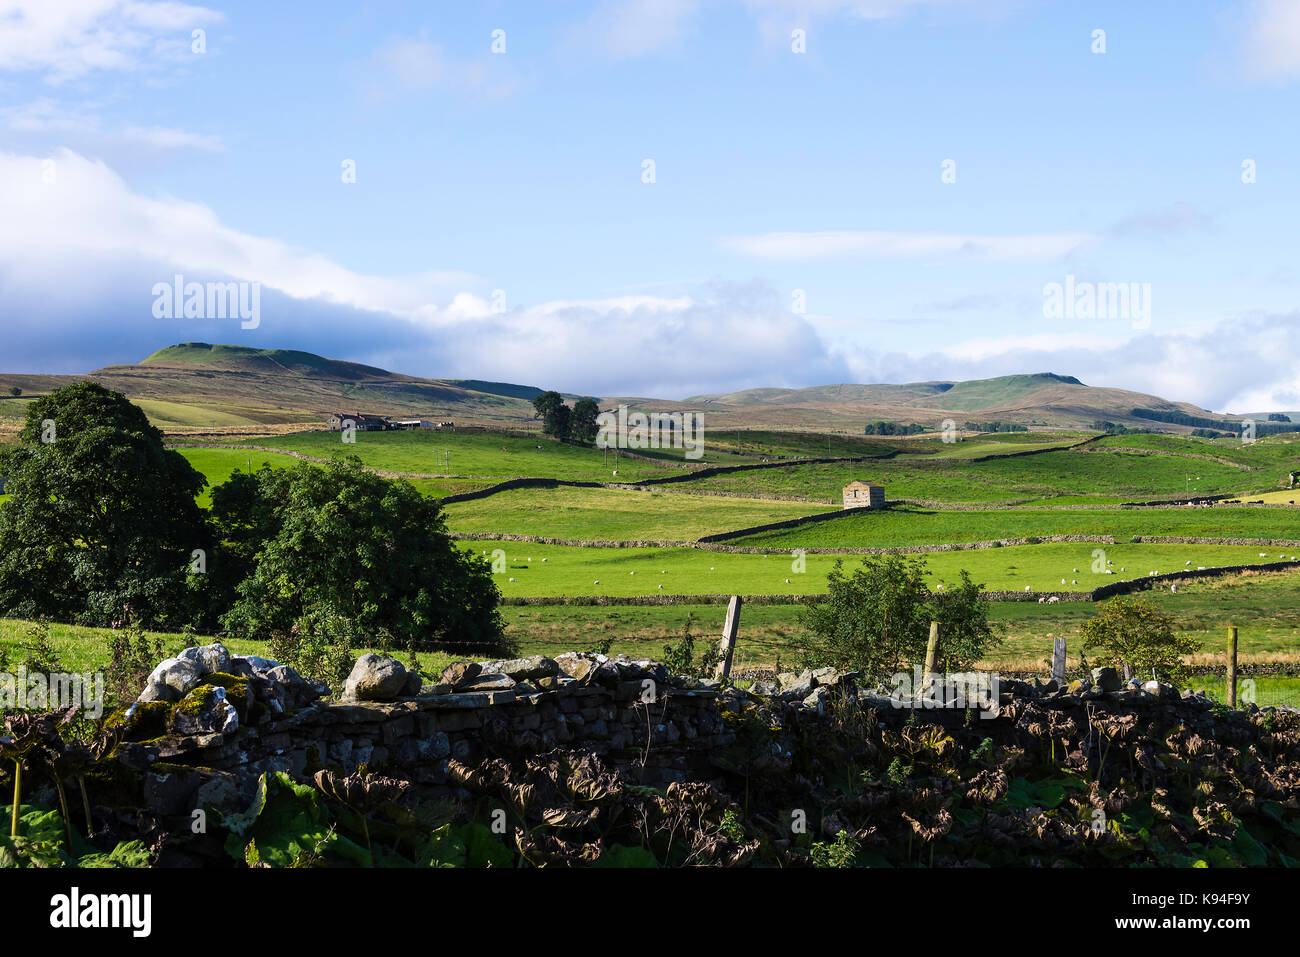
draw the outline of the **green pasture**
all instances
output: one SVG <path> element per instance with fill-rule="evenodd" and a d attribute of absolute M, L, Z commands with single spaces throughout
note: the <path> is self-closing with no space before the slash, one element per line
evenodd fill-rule
<path fill-rule="evenodd" d="M 1174 616 L 1179 630 L 1197 637 L 1204 649 L 1188 663 L 1211 667 L 1223 664 L 1227 625 L 1237 625 L 1240 663 L 1300 663 L 1300 572 L 1278 573 L 1250 573 L 1181 584 L 1178 594 L 1153 590 L 1141 594 Z M 681 604 L 652 606 L 504 606 L 501 610 L 509 632 L 534 653 L 552 653 L 573 648 L 587 648 L 609 640 L 613 651 L 646 656 L 661 655 L 665 643 L 677 642 L 687 624 L 698 640 L 712 640 L 721 634 L 726 606 Z M 1079 667 L 1079 629 L 1098 612 L 1098 605 L 1086 602 L 1048 604 L 1000 601 L 990 603 L 990 617 L 1000 626 L 1005 640 L 980 667 L 1015 672 L 1045 671 L 1055 637 L 1066 636 L 1069 668 Z M 746 605 L 742 609 L 740 638 L 736 653 L 737 667 L 794 665 L 808 635 L 799 622 L 800 605 Z M 1209 690 L 1213 680 L 1207 677 L 1193 683 Z"/>
<path fill-rule="evenodd" d="M 904 455 L 865 463 L 814 463 L 704 477 L 682 484 L 684 489 L 798 496 L 838 503 L 843 486 L 853 479 L 872 481 L 885 486 L 887 499 L 903 499 L 933 503 L 1014 505 L 1034 501 L 1094 501 L 1101 504 L 1193 494 L 1237 494 L 1248 490 L 1281 488 L 1290 469 L 1300 468 L 1300 456 L 1289 453 L 1280 459 L 1270 450 L 1260 456 L 1260 468 L 1204 460 L 1181 455 L 1143 454 L 1105 448 L 1101 451 L 1059 450 L 1015 458 L 1004 457 L 978 462 Z"/>
<path fill-rule="evenodd" d="M 237 471 L 256 471 L 263 467 L 282 468 L 299 464 L 300 460 L 288 455 L 257 450 L 242 451 L 229 449 L 184 448 L 177 450 L 208 480 L 208 486 L 198 498 L 199 505 L 206 508 L 210 505 L 212 487 L 224 483 Z"/>
<path fill-rule="evenodd" d="M 720 452 L 711 454 L 706 440 L 704 459 L 687 460 L 682 449 L 637 450 L 636 455 L 658 460 L 646 461 L 615 452 L 554 442 L 540 435 L 535 437 L 504 434 L 416 430 L 392 432 L 355 432 L 355 443 L 344 443 L 340 432 L 307 432 L 247 441 L 322 458 L 355 455 L 368 467 L 395 472 L 465 476 L 560 478 L 566 480 L 635 483 L 646 479 L 674 475 L 709 464 L 750 464 L 754 459 Z"/>
<path fill-rule="evenodd" d="M 673 492 L 560 487 L 553 489 L 512 489 L 478 500 L 448 504 L 445 508 L 449 530 L 460 533 L 524 534 L 542 537 L 584 540 L 631 540 L 692 541 L 704 535 L 775 522 L 832 510 L 827 506 L 769 500 L 690 495 Z"/>
<path fill-rule="evenodd" d="M 859 556 L 724 553 L 692 548 L 598 548 L 546 545 L 504 541 L 462 541 L 460 546 L 490 562 L 498 550 L 504 554 L 504 568 L 493 576 L 505 597 L 695 595 L 702 594 L 799 595 L 824 593 L 826 576 L 838 558 L 848 567 L 861 561 Z M 955 581 L 959 570 L 965 568 L 986 590 L 1085 591 L 1119 580 L 1193 568 L 1258 563 L 1277 559 L 1274 551 L 1261 558 L 1257 548 L 1238 546 L 1140 544 L 1106 545 L 1053 543 L 925 554 L 934 582 Z M 1092 572 L 1097 549 L 1103 549 L 1113 574 Z"/>
<path fill-rule="evenodd" d="M 1223 665 L 1226 629 L 1231 623 L 1239 628 L 1240 663 L 1300 663 L 1300 572 L 1237 575 L 1182 585 L 1177 596 L 1162 590 L 1142 594 L 1175 616 L 1179 630 L 1197 637 L 1204 649 L 1188 663 L 1211 667 Z M 610 652 L 661 658 L 665 644 L 677 642 L 688 626 L 701 649 L 720 635 L 726 610 L 724 605 L 682 604 L 657 606 L 502 606 L 501 612 L 509 634 L 520 644 L 522 653 L 554 655 L 569 650 L 585 650 L 607 645 Z M 1006 601 L 990 603 L 990 616 L 1004 632 L 1003 644 L 979 667 L 1010 672 L 1045 672 L 1054 637 L 1066 636 L 1069 668 L 1078 667 L 1079 628 L 1099 610 L 1093 603 L 1063 603 L 1055 605 Z M 807 644 L 807 633 L 799 623 L 800 605 L 747 605 L 743 607 L 735 661 L 737 669 L 797 666 L 799 653 Z M 109 631 L 52 623 L 49 636 L 63 670 L 79 672 L 99 670 L 107 665 Z M 0 654 L 10 672 L 27 659 L 31 623 L 0 619 Z M 420 653 L 424 673 L 434 674 L 453 659 L 442 653 Z M 225 640 L 236 654 L 268 654 L 264 642 Z M 162 633 L 164 652 L 169 655 L 200 639 Z M 1257 678 L 1258 703 L 1269 704 L 1267 689 L 1288 679 Z M 1191 682 L 1212 692 L 1222 683 L 1203 675 Z"/>
<path fill-rule="evenodd" d="M 820 548 L 880 547 L 967 542 L 1038 536 L 1075 535 L 1115 536 L 1118 542 L 1137 536 L 1290 539 L 1300 541 L 1300 515 L 1281 509 L 1219 506 L 1214 508 L 1186 507 L 1113 509 L 1051 509 L 939 510 L 902 506 L 879 511 L 855 510 L 833 520 L 754 534 L 732 540 L 727 544 L 779 548 Z M 1300 554 L 1300 545 L 1285 554 Z"/>

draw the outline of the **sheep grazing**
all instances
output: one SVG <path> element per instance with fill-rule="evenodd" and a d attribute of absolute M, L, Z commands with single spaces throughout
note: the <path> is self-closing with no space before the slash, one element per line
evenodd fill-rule
<path fill-rule="evenodd" d="M 1171 593 L 1176 594 L 1178 590 L 1176 583 L 1171 583 L 1170 588 Z"/>
<path fill-rule="evenodd" d="M 511 577 L 507 580 L 512 583 L 516 581 L 517 580 L 513 577 Z"/>
<path fill-rule="evenodd" d="M 788 584 L 792 582 L 791 581 L 789 578 L 786 578 L 784 582 Z"/>
<path fill-rule="evenodd" d="M 1058 596 L 1053 595 L 1047 599 L 1047 603 L 1058 603 L 1060 599 Z"/>
<path fill-rule="evenodd" d="M 600 582 L 599 580 L 596 580 L 592 583 L 599 586 Z"/>
<path fill-rule="evenodd" d="M 664 586 L 661 584 L 656 587 L 660 590 L 662 590 Z"/>
<path fill-rule="evenodd" d="M 1045 596 L 1041 596 L 1037 599 L 1038 603 L 1045 603 L 1046 599 L 1046 597 Z"/>
<path fill-rule="evenodd" d="M 1030 592 L 1031 590 L 1031 586 L 1026 586 L 1025 589 L 1026 592 Z"/>
<path fill-rule="evenodd" d="M 1077 579 L 1071 581 L 1071 584 L 1078 584 Z"/>
<path fill-rule="evenodd" d="M 1063 578 L 1060 580 L 1060 584 L 1064 585 L 1065 583 L 1066 585 L 1066 580 L 1067 579 Z"/>

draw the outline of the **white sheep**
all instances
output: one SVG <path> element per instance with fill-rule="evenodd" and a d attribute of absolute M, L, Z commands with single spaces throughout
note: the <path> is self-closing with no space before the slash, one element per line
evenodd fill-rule
<path fill-rule="evenodd" d="M 1059 597 L 1054 595 L 1048 598 L 1048 603 L 1059 603 Z"/>
<path fill-rule="evenodd" d="M 511 577 L 507 580 L 512 583 L 516 581 L 517 580 L 513 577 Z"/>

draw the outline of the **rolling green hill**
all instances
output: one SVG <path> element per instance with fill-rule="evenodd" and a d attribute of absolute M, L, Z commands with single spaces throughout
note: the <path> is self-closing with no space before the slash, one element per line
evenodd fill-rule
<path fill-rule="evenodd" d="M 81 378 L 92 378 L 140 403 L 157 425 L 171 432 L 277 431 L 319 423 L 332 411 L 429 417 L 461 424 L 537 430 L 531 402 L 541 387 L 472 379 L 424 378 L 302 351 L 190 342 L 166 346 L 136 364 L 109 366 L 81 376 L 0 374 L 0 396 L 17 386 L 27 395 L 38 395 Z M 765 388 L 671 400 L 642 397 L 604 397 L 600 404 L 607 409 L 624 402 L 634 410 L 656 412 L 697 411 L 704 414 L 706 432 L 752 431 L 799 432 L 861 436 L 865 424 L 876 420 L 915 423 L 937 431 L 948 418 L 961 425 L 999 420 L 1040 430 L 1087 429 L 1099 420 L 1184 434 L 1190 427 L 1133 417 L 1135 408 L 1192 417 L 1237 418 L 1143 393 L 1087 385 L 1072 376 L 1046 372 L 958 382 L 925 382 L 898 384 L 835 384 L 804 388 Z M 22 402 L 0 402 L 0 431 L 11 430 L 21 416 Z M 542 383 L 563 392 L 567 383 Z"/>

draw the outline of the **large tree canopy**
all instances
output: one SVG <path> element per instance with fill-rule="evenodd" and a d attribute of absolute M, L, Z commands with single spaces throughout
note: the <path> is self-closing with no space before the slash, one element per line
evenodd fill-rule
<path fill-rule="evenodd" d="M 931 592 L 925 580 L 930 575 L 925 558 L 890 555 L 867 557 L 846 575 L 839 560 L 828 575 L 828 595 L 825 603 L 809 599 L 800 617 L 812 634 L 807 654 L 810 663 L 856 669 L 873 678 L 883 678 L 924 660 L 931 621 L 940 624 L 939 660 L 952 669 L 964 668 L 980 658 L 1001 639 L 988 620 L 988 602 L 980 596 L 981 589 L 965 571 L 943 591 Z"/>
<path fill-rule="evenodd" d="M 232 634 L 253 638 L 287 634 L 304 618 L 336 616 L 375 640 L 385 631 L 400 646 L 456 648 L 488 655 L 504 650 L 502 623 L 496 607 L 500 597 L 487 564 L 457 548 L 448 537 L 438 501 L 423 497 L 409 482 L 388 480 L 365 470 L 356 458 L 322 467 L 306 464 L 286 469 L 265 469 L 215 489 L 214 511 L 224 543 L 252 572 L 237 588 L 238 599 L 222 621 Z"/>
<path fill-rule="evenodd" d="M 32 402 L 17 446 L 7 450 L 0 462 L 10 499 L 0 511 L 0 614 L 21 617 L 42 616 L 104 626 L 131 617 L 153 627 L 176 627 L 192 619 L 192 594 L 199 585 L 189 574 L 194 550 L 208 548 L 207 526 L 194 498 L 207 483 L 180 454 L 164 447 L 162 435 L 125 396 L 88 381 L 75 383 Z"/>
<path fill-rule="evenodd" d="M 544 433 L 563 441 L 569 439 L 572 410 L 565 404 L 561 395 L 553 390 L 543 392 L 536 396 L 533 401 L 537 416 L 542 419 Z"/>

